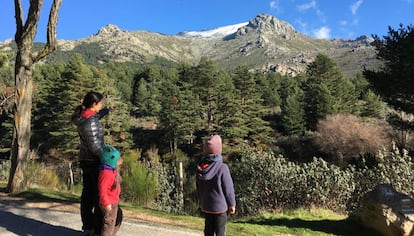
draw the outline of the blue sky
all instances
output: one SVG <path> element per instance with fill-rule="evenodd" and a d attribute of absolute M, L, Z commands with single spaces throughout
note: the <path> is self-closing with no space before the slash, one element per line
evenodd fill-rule
<path fill-rule="evenodd" d="M 336 38 L 353 39 L 362 35 L 370 36 L 375 34 L 381 37 L 388 34 L 388 26 L 398 29 L 401 22 L 404 26 L 414 23 L 414 0 L 248 0 L 152 0 L 148 1 L 128 0 L 63 0 L 60 12 L 57 31 L 58 39 L 64 39 L 71 40 L 85 38 L 95 33 L 102 27 L 108 24 L 113 24 L 125 30 L 146 30 L 166 34 L 176 34 L 183 31 L 194 31 L 210 29 L 249 21 L 261 13 L 269 14 L 289 23 L 299 32 L 317 38 Z M 15 30 L 14 7 L 13 0 L 0 0 L 0 41 L 13 38 Z M 45 32 L 49 10 L 52 0 L 44 0 L 38 34 L 36 41 L 45 42 Z M 22 0 L 23 4 L 27 5 L 30 0 Z M 23 11 L 27 15 L 27 6 Z"/>

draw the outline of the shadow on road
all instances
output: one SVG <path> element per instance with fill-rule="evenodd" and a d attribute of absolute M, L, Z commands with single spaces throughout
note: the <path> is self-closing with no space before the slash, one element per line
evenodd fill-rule
<path fill-rule="evenodd" d="M 22 216 L 17 215 L 13 213 L 6 211 L 0 211 L 0 227 L 7 229 L 7 231 L 11 232 L 17 235 L 45 236 L 57 236 L 55 235 L 64 236 L 68 236 L 81 235 L 81 231 L 79 231 L 64 227 L 51 225 L 43 222 Z"/>

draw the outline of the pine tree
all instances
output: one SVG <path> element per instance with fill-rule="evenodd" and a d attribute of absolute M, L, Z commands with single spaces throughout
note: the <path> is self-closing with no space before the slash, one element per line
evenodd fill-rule
<path fill-rule="evenodd" d="M 358 93 L 357 93 L 354 86 L 350 80 L 344 77 L 339 68 L 334 62 L 333 60 L 322 54 L 318 54 L 314 61 L 307 67 L 306 75 L 307 79 L 304 81 L 303 88 L 305 92 L 305 99 L 307 102 L 305 107 L 306 119 L 308 128 L 314 131 L 319 120 L 325 118 L 328 114 L 349 113 L 354 113 L 356 110 Z"/>
<path fill-rule="evenodd" d="M 373 34 L 374 41 L 372 44 L 377 49 L 377 58 L 383 61 L 384 65 L 382 69 L 377 71 L 369 70 L 364 70 L 363 74 L 371 84 L 372 88 L 386 103 L 397 111 L 388 117 L 388 121 L 400 134 L 400 140 L 397 141 L 397 145 L 401 148 L 408 148 L 407 142 L 407 138 L 410 131 L 414 130 L 414 123 L 408 116 L 414 114 L 414 25 L 403 26 L 401 23 L 399 29 L 394 29 L 388 26 L 388 35 L 381 38 Z"/>
<path fill-rule="evenodd" d="M 132 105 L 133 100 L 134 84 L 134 78 L 137 74 L 140 67 L 139 65 L 126 63 L 119 63 L 111 62 L 101 66 L 106 69 L 108 76 L 116 81 L 116 86 L 124 102 Z"/>
<path fill-rule="evenodd" d="M 311 130 L 315 130 L 318 122 L 320 119 L 324 119 L 328 115 L 334 113 L 333 102 L 334 98 L 331 94 L 327 86 L 323 83 L 318 84 L 314 83 L 310 83 L 306 85 L 305 96 L 306 105 L 305 103 L 305 109 L 307 128 Z"/>
<path fill-rule="evenodd" d="M 282 80 L 281 89 L 283 93 L 281 109 L 281 124 L 283 128 L 283 133 L 287 135 L 299 135 L 303 134 L 306 129 L 305 114 L 304 110 L 303 101 L 304 95 L 297 82 L 290 78 Z"/>
<path fill-rule="evenodd" d="M 257 82 L 259 92 L 261 93 L 261 97 L 263 100 L 263 104 L 267 107 L 273 110 L 274 110 L 279 106 L 281 105 L 281 98 L 279 93 L 278 92 L 280 89 L 280 82 L 282 79 L 281 75 L 276 73 L 270 73 L 266 75 L 262 74 L 257 74 L 255 75 L 256 79 L 256 84 Z"/>
<path fill-rule="evenodd" d="M 32 145 L 38 148 L 39 153 L 47 152 L 51 148 L 58 146 L 58 141 L 53 139 L 50 134 L 51 131 L 55 131 L 60 128 L 51 126 L 57 119 L 56 115 L 59 115 L 64 107 L 60 106 L 58 101 L 62 101 L 62 89 L 60 89 L 62 79 L 61 76 L 65 69 L 65 65 L 60 63 L 54 63 L 52 64 L 47 64 L 37 67 L 34 78 L 38 86 L 36 88 L 33 99 L 33 108 L 32 131 Z M 69 123 L 70 121 L 70 117 L 58 117 Z"/>
<path fill-rule="evenodd" d="M 216 113 L 217 105 L 215 102 L 215 98 L 218 94 L 217 93 L 217 86 L 219 82 L 218 71 L 217 66 L 211 61 L 206 58 L 202 58 L 197 66 L 193 67 L 193 70 L 188 74 L 191 78 L 193 86 L 193 90 L 200 100 L 201 104 L 200 110 L 206 123 L 205 130 L 210 133 L 216 130 L 213 123 L 215 118 L 214 115 Z"/>
<path fill-rule="evenodd" d="M 161 102 L 162 106 L 159 116 L 160 128 L 164 130 L 167 139 L 170 145 L 170 152 L 173 153 L 178 149 L 178 145 L 185 143 L 191 144 L 195 138 L 194 134 L 200 127 L 202 122 L 200 114 L 201 113 L 200 109 L 201 103 L 197 96 L 192 91 L 189 84 L 178 79 L 177 75 L 170 71 L 169 77 L 164 80 L 162 90 L 163 98 Z"/>
<path fill-rule="evenodd" d="M 237 93 L 236 99 L 238 99 L 240 106 L 241 111 L 240 118 L 243 122 L 240 127 L 247 131 L 247 137 L 239 137 L 241 138 L 245 138 L 255 143 L 268 143 L 270 139 L 269 136 L 271 129 L 267 121 L 263 120 L 263 116 L 265 112 L 262 100 L 255 81 L 254 77 L 251 72 L 249 72 L 246 66 L 239 66 L 235 71 L 233 75 L 233 79 Z"/>
<path fill-rule="evenodd" d="M 236 92 L 232 78 L 228 73 L 222 71 L 218 73 L 219 80 L 217 86 L 217 94 L 214 98 L 214 102 L 217 106 L 216 112 L 214 115 L 214 126 L 216 131 L 223 136 L 229 138 L 233 138 L 243 137 L 247 136 L 247 130 L 243 129 L 244 120 L 241 117 L 241 107 L 238 101 Z"/>
<path fill-rule="evenodd" d="M 140 116 L 148 116 L 151 114 L 149 102 L 151 98 L 150 96 L 149 87 L 148 89 L 149 85 L 145 79 L 140 79 L 138 83 L 138 85 L 136 93 L 136 98 L 134 102 L 138 110 L 138 114 L 140 114 Z"/>
<path fill-rule="evenodd" d="M 386 102 L 396 110 L 400 110 L 410 114 L 414 114 L 414 29 L 413 24 L 405 27 L 401 24 L 398 30 L 388 27 L 388 35 L 383 37 L 382 39 L 376 35 L 373 35 L 374 40 L 372 44 L 377 49 L 377 57 L 384 62 L 384 66 L 380 71 L 366 70 L 363 73 L 372 86 L 375 92 L 380 95 Z"/>
<path fill-rule="evenodd" d="M 356 93 L 355 88 L 355 87 L 350 80 L 342 76 L 342 77 L 337 78 L 335 82 L 335 87 L 333 92 L 331 92 L 332 96 L 336 98 L 334 101 L 333 106 L 333 110 L 335 114 L 353 114 L 357 113 L 358 108 L 357 107 L 357 102 L 359 94 Z"/>
<path fill-rule="evenodd" d="M 140 111 L 144 116 L 156 116 L 160 112 L 161 106 L 161 97 L 160 88 L 161 90 L 164 75 L 162 73 L 162 69 L 155 65 L 151 65 L 144 69 L 134 80 L 135 86 L 135 90 L 133 93 L 135 98 L 133 103 Z"/>
<path fill-rule="evenodd" d="M 83 57 L 79 54 L 75 54 L 66 65 L 63 73 L 62 73 L 60 82 L 55 89 L 55 99 L 53 103 L 51 103 L 51 110 L 52 114 L 55 118 L 46 123 L 49 127 L 50 143 L 54 144 L 61 153 L 65 153 L 73 155 L 78 151 L 79 138 L 76 129 L 70 120 L 72 114 L 76 106 L 80 105 L 85 94 L 92 90 L 97 91 L 97 81 L 94 79 L 93 74 L 89 66 L 84 63 Z"/>
<path fill-rule="evenodd" d="M 302 102 L 299 97 L 298 93 L 293 93 L 286 98 L 281 108 L 281 119 L 283 127 L 284 134 L 289 135 L 301 135 L 305 132 L 305 127 L 304 112 Z"/>
<path fill-rule="evenodd" d="M 12 111 L 13 107 L 13 93 L 14 91 L 12 87 L 14 79 L 13 78 L 13 67 L 9 66 L 7 61 L 2 61 L 4 62 L 0 62 L 0 148 L 10 148 L 11 146 L 13 123 Z M 3 54 L 4 58 L 3 59 L 2 54 L 0 51 L 0 60 L 8 60 L 8 56 L 5 54 Z"/>
<path fill-rule="evenodd" d="M 110 108 L 111 110 L 108 115 L 104 117 L 101 121 L 104 127 L 105 135 L 105 143 L 115 146 L 122 149 L 127 149 L 131 147 L 133 142 L 129 132 L 131 126 L 129 117 L 129 113 L 130 109 L 127 103 L 124 102 L 121 95 L 116 86 L 116 80 L 108 76 L 107 70 L 103 69 L 93 68 L 92 69 L 96 83 L 96 90 L 101 93 L 105 96 L 104 102 L 106 107 Z"/>
<path fill-rule="evenodd" d="M 363 94 L 365 94 L 366 93 L 369 86 L 369 82 L 366 79 L 361 73 L 357 73 L 355 77 L 351 77 L 350 80 L 351 82 L 354 86 L 355 94 L 357 98 L 362 98 Z"/>
<path fill-rule="evenodd" d="M 376 95 L 373 91 L 369 90 L 363 97 L 364 105 L 362 105 L 361 114 L 361 116 L 383 119 L 385 115 L 385 110 L 386 106 L 379 95 Z"/>

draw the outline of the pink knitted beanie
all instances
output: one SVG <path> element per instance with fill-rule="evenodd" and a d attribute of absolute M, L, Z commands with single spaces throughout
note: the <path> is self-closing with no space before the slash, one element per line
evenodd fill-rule
<path fill-rule="evenodd" d="M 222 141 L 220 136 L 218 135 L 215 135 L 211 136 L 205 141 L 203 150 L 205 155 L 218 155 L 222 153 Z"/>

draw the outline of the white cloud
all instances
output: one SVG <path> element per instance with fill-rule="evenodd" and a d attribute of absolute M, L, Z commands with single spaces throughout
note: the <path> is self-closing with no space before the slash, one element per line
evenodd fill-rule
<path fill-rule="evenodd" d="M 318 17 L 318 18 L 322 23 L 326 23 L 326 18 L 324 13 L 319 9 L 317 5 L 317 1 L 316 0 L 312 0 L 309 2 L 304 4 L 298 5 L 296 7 L 299 12 L 304 12 L 310 10 L 314 11 L 314 12 Z"/>
<path fill-rule="evenodd" d="M 311 2 L 300 5 L 297 6 L 298 11 L 303 12 L 301 11 L 305 11 L 311 9 L 316 9 L 316 0 L 312 0 Z"/>
<path fill-rule="evenodd" d="M 271 1 L 270 4 L 269 3 L 271 9 L 278 9 L 279 5 L 278 1 Z"/>
<path fill-rule="evenodd" d="M 350 6 L 351 11 L 354 16 L 357 12 L 359 8 L 363 2 L 363 0 L 359 0 L 357 1 L 353 4 Z"/>
<path fill-rule="evenodd" d="M 342 26 L 347 26 L 348 24 L 348 22 L 346 20 L 342 20 L 338 23 Z"/>
<path fill-rule="evenodd" d="M 329 39 L 330 37 L 330 28 L 329 28 L 325 26 L 322 27 L 313 31 L 313 34 L 316 38 L 321 39 Z"/>

